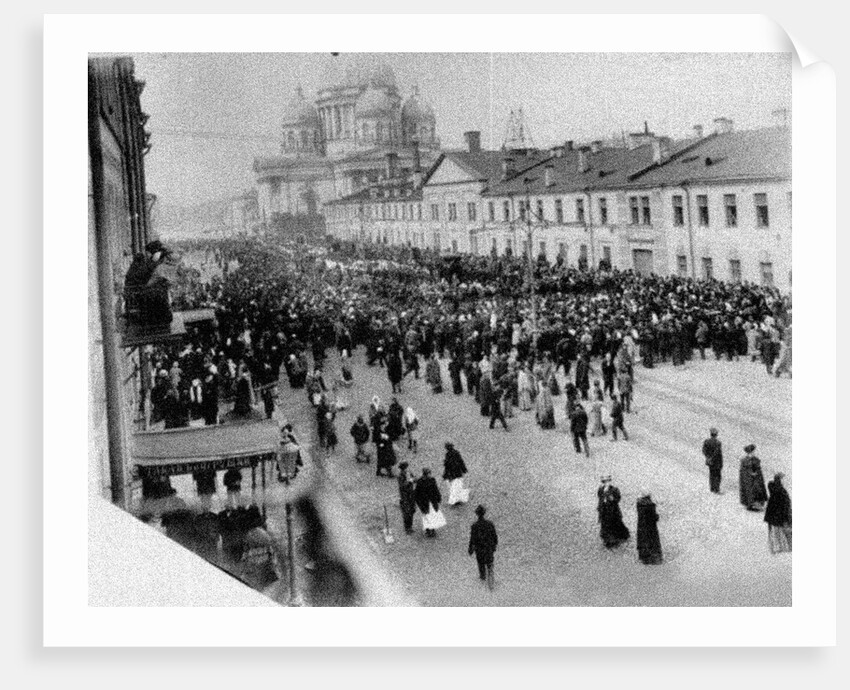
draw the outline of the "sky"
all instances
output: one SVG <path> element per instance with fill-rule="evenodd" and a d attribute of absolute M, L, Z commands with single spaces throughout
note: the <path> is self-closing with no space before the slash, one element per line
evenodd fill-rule
<path fill-rule="evenodd" d="M 737 130 L 774 125 L 773 110 L 791 107 L 791 58 L 789 53 L 384 53 L 365 57 L 382 60 L 394 70 L 401 97 L 406 98 L 418 85 L 421 99 L 431 104 L 437 120 L 437 134 L 444 148 L 461 148 L 465 130 L 481 130 L 483 147 L 498 148 L 503 142 L 510 111 L 522 108 L 534 145 L 544 147 L 570 140 L 580 142 L 643 129 L 645 120 L 654 133 L 679 138 L 691 135 L 695 124 L 702 124 L 709 133 L 715 117 L 731 117 Z M 351 54 L 309 53 L 139 53 L 134 56 L 137 78 L 147 82 L 141 98 L 154 145 L 145 160 L 147 188 L 167 205 L 186 206 L 240 194 L 253 187 L 252 158 L 278 153 L 282 109 L 300 85 L 309 101 L 354 59 Z"/>

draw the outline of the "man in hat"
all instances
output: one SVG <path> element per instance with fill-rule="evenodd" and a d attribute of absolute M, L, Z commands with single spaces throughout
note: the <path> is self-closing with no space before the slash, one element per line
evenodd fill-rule
<path fill-rule="evenodd" d="M 486 580 L 488 575 L 492 576 L 492 571 L 494 556 L 498 543 L 498 537 L 494 524 L 485 518 L 486 508 L 479 504 L 475 510 L 478 519 L 471 527 L 468 551 L 469 555 L 476 555 L 480 580 Z"/>
<path fill-rule="evenodd" d="M 705 462 L 709 469 L 709 477 L 710 491 L 714 493 L 720 494 L 721 473 L 723 464 L 722 445 L 718 438 L 718 430 L 714 428 L 709 429 L 710 437 L 704 441 L 702 448 L 702 452 L 705 458 Z"/>
<path fill-rule="evenodd" d="M 125 277 L 125 300 L 130 317 L 145 325 L 171 324 L 172 314 L 168 292 L 168 280 L 157 269 L 171 256 L 170 252 L 158 239 L 148 243 L 145 248 L 145 253 L 138 253 L 134 258 Z"/>
<path fill-rule="evenodd" d="M 399 490 L 399 504 L 403 519 L 405 533 L 409 534 L 413 533 L 413 520 L 416 509 L 415 486 L 415 482 L 407 472 L 409 465 L 406 461 L 399 464 L 399 474 L 397 479 Z"/>

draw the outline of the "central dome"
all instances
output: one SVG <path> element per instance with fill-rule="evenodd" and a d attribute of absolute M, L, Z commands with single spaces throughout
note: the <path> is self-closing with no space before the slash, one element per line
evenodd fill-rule
<path fill-rule="evenodd" d="M 402 117 L 406 122 L 413 123 L 432 123 L 436 120 L 434 113 L 430 106 L 419 99 L 419 92 L 418 87 L 415 87 L 413 93 L 405 102 L 402 107 Z"/>
<path fill-rule="evenodd" d="M 379 59 L 369 54 L 355 54 L 354 60 L 345 73 L 345 82 L 351 86 L 366 87 L 370 85 L 381 87 L 393 88 L 397 87 L 394 71 L 385 63 Z"/>
<path fill-rule="evenodd" d="M 393 103 L 385 91 L 380 89 L 373 85 L 368 87 L 357 100 L 356 105 L 356 113 L 357 117 L 377 117 L 390 116 L 393 111 Z"/>

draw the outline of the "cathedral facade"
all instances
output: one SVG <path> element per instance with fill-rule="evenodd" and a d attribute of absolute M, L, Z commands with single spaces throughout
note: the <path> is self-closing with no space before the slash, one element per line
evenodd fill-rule
<path fill-rule="evenodd" d="M 435 161 L 439 153 L 435 116 L 431 108 L 420 97 L 416 88 L 405 100 L 400 94 L 393 69 L 381 62 L 358 55 L 344 70 L 329 77 L 312 102 L 306 98 L 300 86 L 283 110 L 280 151 L 277 155 L 255 158 L 254 165 L 260 223 L 266 224 L 293 217 L 315 217 L 322 214 L 324 204 L 349 195 L 382 181 L 405 178 L 425 169 Z"/>

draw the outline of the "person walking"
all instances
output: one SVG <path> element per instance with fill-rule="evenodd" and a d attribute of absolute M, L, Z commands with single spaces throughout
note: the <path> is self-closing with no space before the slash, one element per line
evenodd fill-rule
<path fill-rule="evenodd" d="M 792 551 L 792 521 L 791 500 L 789 495 L 782 483 L 783 473 L 779 472 L 774 475 L 774 479 L 767 485 L 769 496 L 765 511 L 764 521 L 768 524 L 769 547 L 772 554 Z"/>
<path fill-rule="evenodd" d="M 617 381 L 618 389 L 625 413 L 631 413 L 631 406 L 633 387 L 633 380 L 632 376 L 627 369 L 623 368 L 617 375 Z"/>
<path fill-rule="evenodd" d="M 406 462 L 399 463 L 399 474 L 397 479 L 399 490 L 399 505 L 402 515 L 405 533 L 409 534 L 413 533 L 413 520 L 416 509 L 415 490 L 415 483 L 408 473 L 409 464 Z"/>
<path fill-rule="evenodd" d="M 491 394 L 490 415 L 489 429 L 493 429 L 496 421 L 500 421 L 505 431 L 509 431 L 504 414 L 504 402 L 509 392 L 502 386 L 500 381 L 494 381 Z"/>
<path fill-rule="evenodd" d="M 394 475 L 392 469 L 396 462 L 396 456 L 392 440 L 388 432 L 386 420 L 382 421 L 376 444 L 377 448 L 377 461 L 376 476 L 382 476 L 385 471 L 387 476 L 391 479 Z"/>
<path fill-rule="evenodd" d="M 498 545 L 498 536 L 494 524 L 489 520 L 485 518 L 486 508 L 482 505 L 478 505 L 475 511 L 478 519 L 471 525 L 468 549 L 469 555 L 475 555 L 478 567 L 479 577 L 482 581 L 488 580 L 492 589 L 492 574 L 494 559 L 494 554 Z"/>
<path fill-rule="evenodd" d="M 622 431 L 623 437 L 624 440 L 628 441 L 628 435 L 623 423 L 624 421 L 623 405 L 618 398 L 614 397 L 611 408 L 610 413 L 612 424 L 612 432 L 613 438 L 611 439 L 612 443 L 617 441 L 617 430 Z"/>
<path fill-rule="evenodd" d="M 445 518 L 440 510 L 440 505 L 442 498 L 436 481 L 431 475 L 429 468 L 423 468 L 421 477 L 417 480 L 415 488 L 415 502 L 421 513 L 423 529 L 427 538 L 436 538 L 436 530 L 442 528 L 447 524 Z"/>
<path fill-rule="evenodd" d="M 451 506 L 468 502 L 469 498 L 469 491 L 463 487 L 463 476 L 469 473 L 461 455 L 451 442 L 445 442 L 445 448 L 446 452 L 444 462 L 444 468 L 443 479 L 447 481 L 449 485 L 449 492 L 447 503 Z"/>
<path fill-rule="evenodd" d="M 239 508 L 241 502 L 241 493 L 242 475 L 240 470 L 236 468 L 230 468 L 224 473 L 223 482 L 226 488 L 228 506 L 233 509 Z"/>
<path fill-rule="evenodd" d="M 739 496 L 741 504 L 751 511 L 761 511 L 768 498 L 759 458 L 754 455 L 756 447 L 753 443 L 744 448 L 745 456 L 740 460 L 739 481 Z"/>
<path fill-rule="evenodd" d="M 663 558 L 660 537 L 657 525 L 659 518 L 655 504 L 652 500 L 651 494 L 647 491 L 643 491 L 641 497 L 636 501 L 637 517 L 637 549 L 639 558 L 642 563 L 649 565 L 662 564 Z"/>
<path fill-rule="evenodd" d="M 387 375 L 391 385 L 391 393 L 401 393 L 401 382 L 403 377 L 402 370 L 402 363 L 397 351 L 393 350 L 390 353 L 387 359 Z"/>
<path fill-rule="evenodd" d="M 358 415 L 357 419 L 352 426 L 350 430 L 350 434 L 354 441 L 356 449 L 355 456 L 355 461 L 359 463 L 363 462 L 370 463 L 370 455 L 366 449 L 369 440 L 370 434 L 369 428 L 362 415 Z"/>
<path fill-rule="evenodd" d="M 431 386 L 433 394 L 438 394 L 443 392 L 443 388 L 439 361 L 437 357 L 437 353 L 432 353 L 426 364 L 426 381 Z"/>
<path fill-rule="evenodd" d="M 532 405 L 532 398 L 533 386 L 531 373 L 527 364 L 523 364 L 517 375 L 518 399 L 520 409 L 524 411 L 530 410 Z"/>
<path fill-rule="evenodd" d="M 586 457 L 590 456 L 587 436 L 588 416 L 583 406 L 577 402 L 574 406 L 569 416 L 570 424 L 570 429 L 573 439 L 574 448 L 576 453 L 582 453 L 582 444 Z"/>
<path fill-rule="evenodd" d="M 408 439 L 408 449 L 416 453 L 418 452 L 419 424 L 419 419 L 412 407 L 408 406 L 406 409 L 404 419 L 404 424 Z"/>
<path fill-rule="evenodd" d="M 620 507 L 621 494 L 618 488 L 612 484 L 610 474 L 600 477 L 601 484 L 597 491 L 598 504 L 597 509 L 600 526 L 600 536 L 606 548 L 612 549 L 630 538 L 630 531 L 624 524 Z"/>
<path fill-rule="evenodd" d="M 612 399 L 614 396 L 614 383 L 616 372 L 616 368 L 614 364 L 612 355 L 609 351 L 605 356 L 601 364 L 601 369 L 603 380 L 603 392 L 607 392 Z"/>
<path fill-rule="evenodd" d="M 702 448 L 702 452 L 705 458 L 705 462 L 709 469 L 709 481 L 710 491 L 714 493 L 720 494 L 721 474 L 723 464 L 722 445 L 718 437 L 718 430 L 714 428 L 709 429 L 710 437 L 704 441 Z"/>

